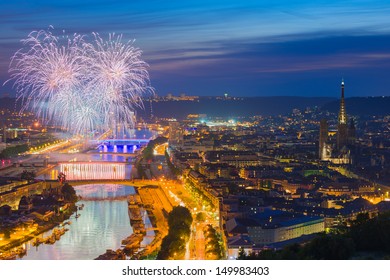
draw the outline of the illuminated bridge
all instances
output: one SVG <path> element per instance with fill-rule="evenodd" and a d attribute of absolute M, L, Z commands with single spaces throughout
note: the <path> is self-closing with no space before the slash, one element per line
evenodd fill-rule
<path fill-rule="evenodd" d="M 146 144 L 153 138 L 129 138 L 125 139 L 112 139 L 94 140 L 90 140 L 90 143 L 95 144 L 102 144 L 109 143 L 113 145 L 117 144 L 124 145 L 129 144 L 127 145 L 136 144 Z"/>
<path fill-rule="evenodd" d="M 130 139 L 115 139 L 95 140 L 91 140 L 90 144 L 96 145 L 99 152 L 110 153 L 133 153 L 138 149 L 142 147 L 147 145 L 150 140 L 151 139 L 142 138 L 144 139 L 138 139 L 132 138 Z"/>
<path fill-rule="evenodd" d="M 60 173 L 65 173 L 67 181 L 92 180 L 121 180 L 130 179 L 131 166 L 125 162 L 60 162 L 57 167 L 51 170 L 49 175 L 47 179 L 53 180 L 57 179 Z"/>
<path fill-rule="evenodd" d="M 132 166 L 134 159 L 137 150 L 146 145 L 151 140 L 146 138 L 129 138 L 125 139 L 117 139 L 91 140 L 90 143 L 94 143 L 97 145 L 96 149 L 88 151 L 87 153 L 73 154 L 68 155 L 64 154 L 56 155 L 51 156 L 58 158 L 57 164 L 53 169 L 45 171 L 41 173 L 39 179 L 48 180 L 56 180 L 60 173 L 64 173 L 67 181 L 82 180 L 127 180 L 131 179 Z"/>

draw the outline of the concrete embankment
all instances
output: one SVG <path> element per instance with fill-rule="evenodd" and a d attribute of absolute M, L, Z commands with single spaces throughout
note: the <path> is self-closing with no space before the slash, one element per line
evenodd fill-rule
<path fill-rule="evenodd" d="M 130 223 L 133 229 L 133 234 L 122 240 L 123 249 L 118 249 L 115 251 L 109 250 L 95 259 L 122 259 L 124 254 L 133 259 L 142 259 L 156 252 L 160 247 L 163 238 L 167 231 L 167 222 L 164 213 L 166 212 L 165 208 L 172 208 L 171 204 L 167 205 L 166 197 L 162 197 L 161 189 L 156 186 L 143 186 L 141 189 L 136 188 L 136 193 L 127 197 Z M 142 248 L 141 249 L 141 244 L 145 237 L 147 230 L 154 230 L 154 235 L 153 239 L 149 244 Z M 147 214 L 152 227 L 147 228 L 144 222 L 145 215 Z"/>

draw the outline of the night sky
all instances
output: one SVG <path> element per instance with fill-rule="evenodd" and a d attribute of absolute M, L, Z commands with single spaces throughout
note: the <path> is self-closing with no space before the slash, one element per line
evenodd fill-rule
<path fill-rule="evenodd" d="M 191 0 L 169 1 L 103 1 L 99 0 L 39 1 L 1 0 L 0 8 L 0 85 L 9 78 L 8 69 L 10 58 L 22 45 L 21 41 L 32 31 L 54 27 L 55 32 L 78 33 L 87 35 L 92 38 L 91 32 L 97 32 L 106 39 L 109 33 L 122 33 L 125 40 L 136 39 L 135 45 L 143 50 L 143 58 L 150 66 L 151 83 L 158 95 L 185 93 L 189 95 L 222 95 L 226 93 L 235 96 L 270 96 L 274 95 L 291 96 L 339 96 L 341 78 L 345 79 L 346 97 L 390 95 L 390 1 L 366 0 L 353 1 L 329 0 L 230 1 Z M 0 95 L 6 93 L 14 95 L 14 90 L 8 84 L 0 88 Z"/>

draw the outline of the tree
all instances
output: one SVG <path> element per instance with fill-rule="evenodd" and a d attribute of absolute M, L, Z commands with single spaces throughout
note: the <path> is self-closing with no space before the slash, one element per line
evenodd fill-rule
<path fill-rule="evenodd" d="M 222 238 L 220 234 L 210 225 L 208 225 L 204 230 L 204 235 L 206 239 L 205 248 L 206 253 L 210 254 L 208 258 L 217 259 L 221 259 L 225 256 L 224 252 Z"/>
<path fill-rule="evenodd" d="M 193 219 L 191 214 L 187 207 L 180 206 L 175 206 L 168 216 L 168 224 L 170 228 L 174 228 L 178 226 L 185 225 L 189 227 L 192 225 Z"/>
<path fill-rule="evenodd" d="M 176 206 L 168 215 L 168 227 L 169 225 L 168 235 L 164 237 L 162 241 L 161 248 L 157 256 L 157 259 L 182 259 L 184 256 L 186 248 L 186 243 L 188 242 L 191 232 L 192 216 L 189 210 L 185 207 L 180 206 Z"/>
<path fill-rule="evenodd" d="M 164 237 L 162 241 L 160 250 L 157 255 L 157 259 L 160 260 L 165 260 L 169 259 L 170 255 L 170 244 L 174 241 L 173 236 L 172 236 L 168 234 L 168 235 Z"/>
<path fill-rule="evenodd" d="M 180 239 L 185 241 L 186 242 L 188 241 L 191 233 L 191 228 L 186 225 L 180 225 L 173 228 L 174 232 L 174 235 L 178 237 Z"/>
<path fill-rule="evenodd" d="M 243 247 L 239 247 L 238 254 L 237 260 L 238 259 L 239 260 L 245 260 L 247 257 L 246 253 Z"/>
<path fill-rule="evenodd" d="M 144 148 L 143 153 L 143 158 L 148 161 L 152 160 L 154 156 L 154 148 L 158 145 L 160 145 L 167 142 L 168 140 L 167 138 L 163 137 L 160 136 L 153 140 L 150 140 L 147 146 Z"/>
<path fill-rule="evenodd" d="M 359 213 L 354 221 L 352 221 L 352 224 L 356 226 L 359 225 L 361 225 L 365 223 L 370 220 L 369 214 L 367 213 Z"/>
<path fill-rule="evenodd" d="M 350 238 L 346 238 L 342 236 L 329 234 L 330 235 L 323 235 L 316 238 L 306 245 L 302 250 L 300 258 L 303 259 L 328 260 L 343 260 L 348 259 L 352 256 L 355 251 L 354 241 Z"/>
<path fill-rule="evenodd" d="M 67 183 L 65 183 L 61 189 L 61 193 L 63 194 L 64 198 L 66 201 L 75 202 L 77 201 L 77 196 L 75 191 L 73 187 Z"/>
<path fill-rule="evenodd" d="M 6 204 L 0 207 L 0 216 L 10 216 L 12 212 L 12 207 Z"/>
<path fill-rule="evenodd" d="M 206 214 L 203 212 L 198 212 L 196 215 L 196 221 L 199 222 L 204 222 L 206 219 Z"/>
<path fill-rule="evenodd" d="M 301 249 L 301 245 L 297 244 L 299 243 L 295 243 L 285 247 L 280 253 L 280 258 L 284 260 L 295 260 L 299 259 L 299 255 L 298 255 Z"/>
<path fill-rule="evenodd" d="M 357 216 L 358 220 L 353 223 L 347 236 L 353 239 L 356 245 L 356 250 L 369 251 L 375 251 L 390 252 L 390 212 L 388 213 L 384 213 L 372 219 L 367 219 L 366 215 Z"/>
<path fill-rule="evenodd" d="M 27 151 L 28 149 L 28 145 L 26 144 L 21 144 L 23 145 L 18 145 L 10 147 L 8 147 L 1 152 L 0 154 L 0 158 L 10 158 L 15 156 L 19 154 L 19 153 L 23 153 Z"/>
<path fill-rule="evenodd" d="M 36 176 L 36 173 L 34 171 L 30 171 L 24 170 L 23 171 L 21 175 L 21 180 L 25 180 L 29 181 L 29 182 L 34 180 Z"/>
<path fill-rule="evenodd" d="M 9 239 L 11 238 L 11 233 L 12 235 L 15 231 L 13 227 L 11 226 L 5 226 L 0 230 L 0 234 L 2 232 L 4 235 L 4 239 L 8 240 Z"/>
<path fill-rule="evenodd" d="M 249 257 L 248 259 L 252 259 L 269 260 L 274 260 L 278 259 L 277 252 L 276 254 L 275 250 L 269 249 L 264 249 L 266 250 L 262 250 L 257 254 L 256 255 L 253 251 L 252 253 Z"/>

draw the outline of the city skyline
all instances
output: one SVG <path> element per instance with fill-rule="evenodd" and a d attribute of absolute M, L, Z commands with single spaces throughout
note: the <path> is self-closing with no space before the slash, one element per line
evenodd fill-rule
<path fill-rule="evenodd" d="M 135 39 L 135 45 L 143 50 L 143 58 L 149 65 L 151 83 L 158 95 L 185 93 L 189 95 L 222 95 L 226 93 L 235 96 L 320 96 L 339 97 L 339 81 L 344 77 L 347 88 L 346 96 L 374 96 L 389 95 L 384 89 L 390 85 L 385 75 L 389 69 L 390 54 L 386 47 L 390 41 L 390 26 L 387 19 L 390 8 L 390 4 L 383 1 L 284 1 L 274 4 L 252 1 L 238 3 L 234 1 L 192 2 L 181 3 L 175 2 L 163 3 L 156 1 L 148 4 L 119 1 L 92 1 L 57 3 L 45 1 L 24 2 L 0 3 L 0 17 L 3 31 L 0 36 L 0 84 L 9 79 L 8 68 L 11 56 L 24 45 L 20 42 L 33 30 L 54 28 L 54 32 L 90 34 L 95 31 L 105 38 L 110 33 L 122 33 L 125 40 Z M 13 97 L 16 93 L 8 83 L 0 89 L 0 94 L 8 93 Z"/>

